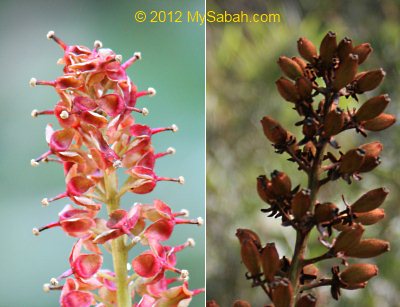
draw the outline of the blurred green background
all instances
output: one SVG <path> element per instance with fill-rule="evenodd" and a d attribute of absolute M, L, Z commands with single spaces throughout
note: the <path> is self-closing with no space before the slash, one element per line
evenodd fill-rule
<path fill-rule="evenodd" d="M 204 148 L 204 28 L 194 24 L 164 24 L 136 23 L 133 19 L 133 13 L 137 10 L 204 10 L 204 2 L 200 0 L 182 1 L 175 0 L 167 1 L 98 1 L 20 1 L 2 0 L 0 4 L 0 65 L 3 75 L 0 85 L 1 110 L 0 115 L 1 142 L 0 179 L 0 206 L 1 244 L 0 268 L 1 274 L 0 307 L 38 307 L 58 305 L 59 292 L 44 294 L 41 285 L 68 269 L 68 256 L 74 240 L 65 236 L 59 229 L 42 233 L 40 237 L 35 237 L 30 233 L 33 226 L 41 226 L 57 219 L 57 214 L 67 201 L 59 201 L 46 208 L 41 208 L 40 201 L 43 197 L 53 196 L 65 189 L 62 169 L 52 164 L 31 168 L 29 160 L 47 150 L 44 134 L 45 125 L 50 121 L 56 123 L 49 117 L 30 118 L 30 110 L 51 108 L 57 101 L 57 96 L 51 88 L 39 87 L 32 89 L 27 84 L 31 77 L 47 80 L 55 79 L 61 72 L 61 67 L 55 64 L 62 53 L 56 43 L 46 40 L 46 33 L 51 29 L 68 43 L 92 46 L 94 40 L 100 39 L 105 47 L 112 48 L 126 59 L 136 51 L 141 51 L 143 59 L 130 68 L 129 75 L 141 90 L 153 86 L 157 91 L 156 97 L 139 99 L 138 107 L 147 107 L 151 114 L 145 118 L 138 116 L 138 121 L 155 126 L 166 126 L 176 123 L 181 130 L 176 134 L 168 133 L 155 137 L 155 148 L 161 152 L 171 145 L 177 149 L 177 155 L 161 159 L 155 168 L 159 175 L 174 176 L 185 175 L 186 181 L 185 186 L 169 183 L 160 183 L 154 192 L 149 195 L 138 197 L 132 195 L 124 200 L 125 209 L 135 201 L 151 201 L 156 198 L 160 198 L 177 210 L 187 208 L 193 217 L 204 216 L 204 161 L 205 157 Z M 186 250 L 178 255 L 178 267 L 190 270 L 190 288 L 204 287 L 205 274 L 204 227 L 182 225 L 177 227 L 170 244 L 181 244 L 189 237 L 193 237 L 197 244 L 195 248 Z M 204 306 L 204 293 L 193 300 L 192 306 Z M 109 258 L 105 266 L 112 267 Z"/>
<path fill-rule="evenodd" d="M 269 218 L 260 212 L 263 204 L 257 195 L 255 187 L 256 177 L 260 174 L 268 174 L 275 169 L 282 170 L 290 174 L 294 185 L 305 182 L 304 176 L 297 171 L 293 163 L 288 163 L 284 156 L 274 154 L 273 149 L 263 135 L 259 119 L 268 114 L 279 120 L 285 127 L 299 135 L 294 125 L 298 118 L 288 102 L 279 97 L 274 83 L 281 75 L 276 62 L 280 55 L 292 56 L 297 55 L 296 42 L 301 35 L 307 37 L 319 46 L 320 41 L 329 29 L 336 32 L 339 39 L 348 36 L 357 44 L 370 41 L 375 51 L 364 65 L 364 69 L 383 67 L 387 73 L 385 82 L 378 91 L 361 96 L 361 102 L 376 93 L 390 93 L 392 100 L 388 113 L 399 113 L 400 27 L 400 4 L 399 0 L 363 1 L 316 1 L 312 0 L 244 1 L 215 0 L 207 2 L 207 9 L 226 10 L 233 13 L 241 10 L 251 13 L 280 13 L 282 22 L 274 24 L 208 24 L 207 29 L 207 231 L 207 298 L 217 300 L 221 306 L 230 306 L 236 298 L 248 299 L 255 306 L 263 306 L 268 302 L 261 288 L 251 289 L 244 276 L 246 270 L 240 261 L 240 249 L 235 234 L 236 228 L 252 228 L 260 234 L 265 243 L 275 241 L 281 255 L 291 256 L 294 243 L 294 234 L 291 229 L 281 227 L 279 221 Z M 319 199 L 323 201 L 328 199 L 341 204 L 340 197 L 342 192 L 351 203 L 364 191 L 383 185 L 392 190 L 385 204 L 386 218 L 380 224 L 368 227 L 365 236 L 390 240 L 392 247 L 389 253 L 368 261 L 377 262 L 381 273 L 370 282 L 365 290 L 345 291 L 338 303 L 329 298 L 329 288 L 320 293 L 320 306 L 378 306 L 382 307 L 399 306 L 400 298 L 400 220 L 399 216 L 400 172 L 398 153 L 400 149 L 400 130 L 397 124 L 383 133 L 370 133 L 367 139 L 353 133 L 347 134 L 340 139 L 343 150 L 374 140 L 381 140 L 384 145 L 381 166 L 371 173 L 365 174 L 363 181 L 351 185 L 338 181 L 322 190 Z M 322 250 L 314 237 L 311 257 L 320 254 Z M 332 262 L 325 262 L 322 269 L 327 269 Z"/>

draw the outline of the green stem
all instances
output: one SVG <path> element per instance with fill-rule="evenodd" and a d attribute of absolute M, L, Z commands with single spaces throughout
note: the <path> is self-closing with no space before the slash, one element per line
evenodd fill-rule
<path fill-rule="evenodd" d="M 112 256 L 114 268 L 115 276 L 115 281 L 117 288 L 117 297 L 118 307 L 131 307 L 132 305 L 130 293 L 128 285 L 128 275 L 127 270 L 128 254 L 128 250 L 125 245 L 123 235 L 111 241 L 113 242 L 111 243 L 112 251 Z M 105 191 L 107 199 L 107 209 L 108 213 L 120 208 L 120 199 L 118 195 L 118 186 L 117 177 L 114 171 L 104 176 Z"/>

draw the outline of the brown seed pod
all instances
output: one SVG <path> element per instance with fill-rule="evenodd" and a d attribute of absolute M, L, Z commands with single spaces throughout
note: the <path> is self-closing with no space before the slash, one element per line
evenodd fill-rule
<path fill-rule="evenodd" d="M 347 229 L 341 232 L 336 239 L 334 244 L 333 245 L 332 250 L 335 254 L 341 252 L 345 252 L 345 253 L 353 247 L 360 241 L 365 229 L 361 224 L 355 224 L 349 229 Z"/>
<path fill-rule="evenodd" d="M 251 304 L 244 300 L 237 300 L 233 303 L 232 307 L 251 307 Z"/>
<path fill-rule="evenodd" d="M 286 100 L 290 102 L 296 103 L 300 98 L 300 96 L 297 87 L 289 80 L 283 77 L 282 77 L 276 81 L 276 84 L 278 91 L 282 97 Z"/>
<path fill-rule="evenodd" d="M 309 189 L 303 189 L 299 191 L 298 191 L 293 198 L 291 204 L 292 213 L 295 218 L 295 219 L 299 220 L 304 216 L 305 216 L 311 205 L 311 196 L 310 198 L 311 193 Z"/>
<path fill-rule="evenodd" d="M 256 276 L 260 274 L 260 255 L 256 246 L 253 240 L 243 240 L 242 244 L 241 245 L 241 256 L 242 260 L 245 265 L 251 276 Z"/>
<path fill-rule="evenodd" d="M 370 279 L 378 274 L 378 269 L 376 265 L 370 264 L 352 264 L 342 272 L 341 272 L 339 276 L 342 282 L 346 284 L 351 287 L 352 286 L 363 283 L 367 282 Z"/>
<path fill-rule="evenodd" d="M 378 208 L 367 212 L 361 213 L 357 213 L 354 221 L 363 225 L 371 225 L 375 224 L 381 220 L 385 217 L 385 213 L 384 209 Z"/>
<path fill-rule="evenodd" d="M 299 57 L 292 57 L 291 59 L 297 63 L 301 68 L 304 74 L 305 69 L 306 71 L 307 64 L 304 60 Z"/>
<path fill-rule="evenodd" d="M 352 40 L 346 37 L 340 41 L 338 45 L 337 51 L 340 62 L 343 62 L 353 50 Z"/>
<path fill-rule="evenodd" d="M 352 53 L 357 54 L 359 59 L 359 60 L 358 64 L 360 65 L 361 64 L 367 59 L 369 55 L 373 50 L 370 44 L 368 43 L 363 43 L 353 48 Z"/>
<path fill-rule="evenodd" d="M 382 187 L 383 188 L 379 188 L 372 190 L 371 190 L 361 196 L 355 203 L 351 205 L 351 209 L 353 213 L 359 213 L 368 212 L 373 210 L 377 208 L 383 203 L 389 192 L 390 191 L 386 188 Z"/>
<path fill-rule="evenodd" d="M 267 243 L 265 247 L 263 249 L 261 255 L 261 264 L 265 278 L 268 282 L 269 282 L 273 281 L 275 274 L 279 271 L 280 267 L 280 258 L 274 243 Z"/>
<path fill-rule="evenodd" d="M 358 56 L 350 53 L 348 56 L 341 61 L 338 68 L 335 73 L 335 78 L 332 84 L 333 89 L 337 91 L 338 91 L 353 81 L 357 73 L 358 65 Z"/>
<path fill-rule="evenodd" d="M 221 307 L 215 302 L 217 301 L 211 300 L 207 300 L 206 303 L 206 307 Z"/>
<path fill-rule="evenodd" d="M 300 298 L 296 303 L 295 307 L 315 307 L 317 302 L 316 296 L 315 298 L 312 294 L 308 294 L 300 297 Z"/>
<path fill-rule="evenodd" d="M 304 146 L 303 151 L 307 153 L 309 153 L 313 156 L 315 156 L 316 152 L 316 148 L 313 142 L 311 141 L 307 142 Z"/>
<path fill-rule="evenodd" d="M 378 256 L 390 250 L 390 243 L 386 241 L 378 239 L 364 239 L 359 242 L 359 243 L 354 245 L 354 246 L 345 252 L 346 256 L 356 258 L 370 258 Z"/>
<path fill-rule="evenodd" d="M 263 201 L 267 203 L 269 203 L 275 198 L 275 194 L 273 193 L 271 183 L 265 175 L 259 175 L 261 176 L 257 177 L 257 190 L 258 194 Z"/>
<path fill-rule="evenodd" d="M 380 115 L 385 109 L 389 103 L 390 99 L 388 95 L 384 94 L 385 95 L 380 95 L 372 98 L 368 100 L 363 104 L 361 106 L 357 111 L 354 117 L 357 122 L 366 121 L 370 120 Z"/>
<path fill-rule="evenodd" d="M 337 47 L 336 34 L 330 31 L 325 35 L 325 36 L 321 42 L 319 52 L 320 50 L 320 58 L 326 68 L 333 64 L 333 59 L 335 56 L 337 49 Z"/>
<path fill-rule="evenodd" d="M 345 114 L 341 109 L 337 107 L 328 112 L 326 116 L 323 128 L 324 133 L 326 137 L 330 137 L 338 134 L 342 129 L 344 125 Z"/>
<path fill-rule="evenodd" d="M 285 196 L 291 193 L 291 182 L 290 178 L 286 173 L 275 170 L 271 174 L 271 179 L 272 191 L 273 189 L 275 195 L 280 196 Z"/>
<path fill-rule="evenodd" d="M 278 284 L 273 288 L 272 293 L 272 300 L 275 306 L 276 307 L 288 307 L 292 306 L 293 302 L 293 290 L 292 286 L 290 282 L 287 278 L 285 278 L 278 282 Z"/>
<path fill-rule="evenodd" d="M 306 38 L 302 37 L 297 41 L 297 45 L 299 53 L 304 59 L 311 63 L 314 61 L 317 56 L 317 50 L 313 43 L 309 40 Z"/>
<path fill-rule="evenodd" d="M 336 216 L 338 212 L 338 207 L 333 203 L 327 202 L 325 203 L 320 203 L 316 204 L 314 213 L 315 219 L 317 223 L 322 223 L 327 222 L 331 220 Z"/>
<path fill-rule="evenodd" d="M 273 143 L 276 144 L 280 144 L 285 142 L 287 138 L 287 132 L 277 121 L 272 118 L 268 116 L 266 116 L 262 118 L 261 122 L 265 136 Z"/>
<path fill-rule="evenodd" d="M 377 117 L 363 123 L 363 127 L 367 130 L 372 131 L 380 131 L 386 129 L 392 125 L 396 122 L 396 118 L 394 115 L 388 114 L 383 113 Z"/>
<path fill-rule="evenodd" d="M 383 145 L 379 142 L 375 141 L 377 142 L 373 142 L 361 145 L 360 148 L 365 151 L 365 158 L 363 163 L 360 168 L 359 172 L 368 172 L 370 171 L 380 164 L 380 161 L 379 156 L 383 148 Z"/>
<path fill-rule="evenodd" d="M 249 240 L 253 241 L 255 244 L 257 248 L 261 248 L 261 242 L 259 236 L 253 231 L 249 229 L 242 229 L 240 228 L 236 230 L 236 235 L 242 245 L 244 241 Z"/>
<path fill-rule="evenodd" d="M 363 163 L 365 158 L 365 151 L 360 148 L 355 148 L 348 151 L 341 157 L 341 161 L 339 167 L 339 172 L 342 174 L 351 174 L 358 171 Z"/>
<path fill-rule="evenodd" d="M 277 62 L 281 69 L 284 74 L 288 77 L 293 80 L 295 80 L 301 76 L 302 76 L 303 72 L 302 68 L 297 63 L 297 62 L 285 56 L 280 56 Z"/>
<path fill-rule="evenodd" d="M 366 91 L 370 91 L 378 87 L 383 80 L 386 74 L 382 68 L 381 67 L 380 69 L 369 71 L 364 74 L 356 81 L 355 88 L 355 92 L 360 94 L 366 92 Z"/>
<path fill-rule="evenodd" d="M 302 131 L 305 136 L 311 139 L 316 135 L 317 131 L 317 123 L 311 118 L 307 117 L 304 121 L 304 122 L 302 126 Z"/>
<path fill-rule="evenodd" d="M 311 276 L 317 277 L 319 273 L 319 269 L 313 264 L 310 264 L 303 267 L 303 274 Z M 304 282 L 307 283 L 307 281 Z"/>
<path fill-rule="evenodd" d="M 313 86 L 310 80 L 307 78 L 303 76 L 296 80 L 296 85 L 298 94 L 299 94 L 302 99 L 307 100 L 311 98 L 312 90 L 313 90 Z"/>

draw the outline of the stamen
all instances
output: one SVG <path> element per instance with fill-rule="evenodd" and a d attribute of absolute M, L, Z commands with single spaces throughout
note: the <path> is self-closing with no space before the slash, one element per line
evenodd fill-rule
<path fill-rule="evenodd" d="M 42 206 L 46 207 L 49 206 L 50 203 L 49 202 L 48 198 L 43 198 L 41 201 Z"/>
<path fill-rule="evenodd" d="M 33 77 L 31 80 L 32 82 L 32 79 L 34 79 L 35 84 L 35 86 L 38 85 L 43 85 L 56 87 L 54 86 L 56 85 L 55 81 L 38 80 L 37 80 L 34 78 Z"/>
<path fill-rule="evenodd" d="M 31 116 L 35 118 L 40 115 L 52 115 L 54 114 L 54 110 L 47 110 L 39 111 L 36 109 L 34 109 L 33 111 L 32 109 Z"/>
<path fill-rule="evenodd" d="M 195 242 L 193 238 L 188 238 L 187 241 L 188 246 L 190 247 L 194 247 L 195 246 Z"/>
<path fill-rule="evenodd" d="M 139 236 L 135 236 L 134 238 L 133 236 L 132 243 L 138 244 L 136 243 L 139 243 L 141 241 L 141 237 Z"/>
<path fill-rule="evenodd" d="M 50 292 L 51 288 L 50 289 L 50 284 L 48 283 L 44 284 L 43 285 L 43 291 L 47 293 Z"/>
<path fill-rule="evenodd" d="M 171 127 L 171 129 L 173 132 L 177 132 L 179 129 L 177 125 L 173 124 Z"/>
<path fill-rule="evenodd" d="M 37 79 L 35 78 L 31 78 L 29 82 L 30 87 L 35 87 L 37 84 Z"/>
<path fill-rule="evenodd" d="M 39 236 L 40 232 L 38 228 L 33 228 L 32 230 L 32 234 L 36 236 Z"/>
<path fill-rule="evenodd" d="M 183 176 L 179 176 L 178 178 L 178 182 L 182 185 L 185 183 L 185 178 Z"/>
<path fill-rule="evenodd" d="M 185 180 L 183 176 L 179 176 L 178 178 L 162 177 L 156 177 L 157 181 L 168 181 L 177 182 L 181 184 L 184 184 Z"/>
<path fill-rule="evenodd" d="M 129 272 L 132 268 L 132 266 L 128 261 L 127 265 L 127 269 Z"/>
<path fill-rule="evenodd" d="M 59 283 L 57 279 L 55 278 L 51 278 L 50 280 L 50 284 L 53 286 L 58 286 Z"/>
<path fill-rule="evenodd" d="M 41 202 L 44 207 L 48 206 L 50 203 L 51 202 L 64 198 L 68 196 L 66 192 L 64 192 L 54 197 L 49 199 L 47 198 L 43 198 Z"/>
<path fill-rule="evenodd" d="M 38 163 L 35 159 L 31 159 L 30 163 L 32 167 L 36 167 L 39 166 L 39 161 Z"/>
<path fill-rule="evenodd" d="M 31 111 L 31 117 L 36 118 L 38 115 L 39 111 L 36 109 L 35 109 Z"/>
<path fill-rule="evenodd" d="M 167 153 L 172 154 L 172 155 L 176 153 L 176 149 L 172 147 L 168 147 L 170 148 L 167 148 Z"/>
<path fill-rule="evenodd" d="M 122 55 L 116 55 L 115 58 L 116 61 L 120 63 L 122 62 Z"/>
<path fill-rule="evenodd" d="M 97 51 L 100 47 L 101 49 L 103 46 L 102 42 L 99 40 L 95 40 L 94 43 L 94 47 Z"/>
<path fill-rule="evenodd" d="M 176 151 L 173 147 L 169 147 L 165 152 L 163 152 L 155 154 L 155 158 L 157 159 L 165 156 L 170 154 L 172 155 L 176 153 Z"/>
<path fill-rule="evenodd" d="M 120 160 L 116 160 L 115 162 L 114 160 L 113 166 L 115 169 L 120 168 L 123 166 L 122 161 Z"/>
<path fill-rule="evenodd" d="M 147 91 L 148 91 L 148 95 L 151 97 L 156 95 L 156 90 L 154 88 L 150 87 L 149 87 Z"/>
<path fill-rule="evenodd" d="M 60 39 L 56 36 L 55 37 L 55 32 L 53 31 L 49 31 L 46 36 L 47 36 L 47 39 L 51 39 L 55 41 L 61 48 L 65 50 L 67 47 L 65 43 Z"/>
<path fill-rule="evenodd" d="M 133 56 L 120 66 L 122 67 L 122 68 L 126 70 L 128 68 L 134 63 L 138 60 L 142 59 L 141 58 L 141 53 L 139 52 L 135 52 Z"/>
<path fill-rule="evenodd" d="M 69 113 L 65 110 L 63 110 L 60 114 L 60 118 L 65 120 L 66 119 L 70 118 L 69 117 Z"/>
<path fill-rule="evenodd" d="M 152 129 L 152 134 L 156 134 L 161 132 L 168 131 L 176 132 L 178 131 L 178 127 L 174 124 L 169 127 L 157 128 Z"/>
<path fill-rule="evenodd" d="M 182 216 L 187 217 L 189 216 L 189 210 L 185 209 L 183 209 L 180 211 L 182 214 Z"/>
<path fill-rule="evenodd" d="M 32 166 L 38 166 L 40 162 L 48 158 L 48 156 L 52 154 L 52 152 L 50 151 L 48 151 L 46 152 L 37 158 L 36 159 L 32 159 L 30 162 Z"/>
<path fill-rule="evenodd" d="M 202 217 L 198 217 L 197 220 L 197 222 L 198 226 L 202 226 L 204 223 L 204 221 Z"/>
<path fill-rule="evenodd" d="M 149 110 L 148 109 L 144 107 L 145 108 L 142 108 L 141 112 L 143 116 L 147 116 L 149 114 Z"/>
<path fill-rule="evenodd" d="M 181 270 L 180 277 L 180 279 L 184 281 L 188 281 L 189 279 L 189 271 L 187 270 Z"/>

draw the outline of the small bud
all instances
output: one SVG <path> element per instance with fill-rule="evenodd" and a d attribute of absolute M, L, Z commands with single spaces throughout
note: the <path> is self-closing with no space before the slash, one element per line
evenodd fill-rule
<path fill-rule="evenodd" d="M 46 293 L 50 292 L 50 288 L 51 290 L 50 285 L 49 283 L 45 283 L 47 284 L 43 284 L 43 291 Z"/>
<path fill-rule="evenodd" d="M 333 63 L 333 59 L 336 53 L 337 46 L 336 35 L 336 34 L 330 31 L 329 31 L 322 40 L 319 51 L 320 51 L 320 57 L 325 67 L 330 67 Z"/>
<path fill-rule="evenodd" d="M 302 37 L 297 41 L 297 45 L 299 53 L 303 58 L 309 62 L 313 62 L 315 57 L 317 57 L 317 50 L 313 43 L 309 40 L 305 38 Z"/>
<path fill-rule="evenodd" d="M 339 172 L 343 174 L 351 174 L 358 171 L 363 163 L 365 158 L 365 151 L 360 148 L 354 148 L 356 149 L 351 149 L 344 154 L 341 158 L 341 160 L 339 168 Z"/>
<path fill-rule="evenodd" d="M 188 246 L 190 247 L 194 247 L 195 245 L 195 240 L 192 238 L 188 238 L 187 241 Z"/>
<path fill-rule="evenodd" d="M 390 243 L 386 241 L 378 239 L 364 239 L 366 240 L 361 240 L 358 244 L 354 244 L 353 247 L 346 251 L 345 255 L 349 257 L 360 258 L 370 258 L 378 256 L 390 250 Z"/>
<path fill-rule="evenodd" d="M 173 132 L 177 132 L 179 129 L 177 125 L 173 124 L 172 126 L 171 124 L 171 129 Z"/>
<path fill-rule="evenodd" d="M 325 202 L 327 203 L 317 203 L 315 207 L 315 211 L 314 213 L 317 223 L 321 223 L 329 221 L 335 217 L 337 215 L 338 211 L 338 207 L 333 203 Z"/>
<path fill-rule="evenodd" d="M 338 236 L 335 241 L 333 245 L 332 250 L 335 254 L 341 252 L 345 252 L 345 253 L 356 245 L 360 241 L 365 229 L 362 225 L 358 224 L 355 224 L 355 225 L 348 229 L 342 231 Z"/>
<path fill-rule="evenodd" d="M 185 183 L 185 178 L 183 176 L 179 176 L 178 179 L 178 183 L 182 185 Z"/>
<path fill-rule="evenodd" d="M 266 116 L 262 118 L 261 122 L 265 136 L 273 143 L 276 144 L 280 144 L 285 142 L 287 138 L 287 131 L 276 121 L 272 118 L 268 116 Z"/>
<path fill-rule="evenodd" d="M 49 204 L 48 198 L 43 198 L 41 201 L 42 206 L 47 207 L 45 206 L 49 206 L 50 202 Z"/>
<path fill-rule="evenodd" d="M 149 110 L 148 109 L 144 107 L 145 108 L 142 108 L 141 112 L 143 116 L 145 116 L 149 115 Z"/>
<path fill-rule="evenodd" d="M 36 109 L 35 109 L 31 111 L 31 117 L 36 118 L 38 115 L 39 111 Z"/>
<path fill-rule="evenodd" d="M 239 240 L 241 245 L 242 244 L 247 240 L 249 240 L 253 241 L 257 248 L 260 249 L 261 247 L 261 242 L 259 236 L 253 231 L 249 229 L 242 229 L 240 228 L 236 230 L 236 236 Z"/>
<path fill-rule="evenodd" d="M 246 301 L 242 300 L 237 300 L 233 303 L 232 307 L 251 307 L 251 304 Z"/>
<path fill-rule="evenodd" d="M 341 280 L 349 286 L 366 282 L 370 279 L 378 274 L 378 269 L 376 265 L 370 264 L 352 264 L 345 270 L 339 275 Z"/>
<path fill-rule="evenodd" d="M 103 47 L 103 45 L 101 41 L 99 40 L 95 40 L 94 43 L 94 48 L 99 49 Z"/>
<path fill-rule="evenodd" d="M 150 97 L 152 97 L 156 95 L 156 90 L 154 88 L 150 87 L 147 89 L 147 90 L 149 94 Z"/>
<path fill-rule="evenodd" d="M 282 97 L 286 100 L 290 102 L 296 103 L 299 99 L 300 97 L 297 91 L 297 89 L 295 85 L 289 80 L 285 78 L 282 77 L 276 81 L 276 84 L 278 91 Z"/>
<path fill-rule="evenodd" d="M 263 201 L 267 203 L 268 203 L 273 199 L 276 197 L 272 191 L 271 183 L 265 175 L 261 175 L 257 177 L 257 190 L 258 194 Z"/>
<path fill-rule="evenodd" d="M 340 41 L 337 48 L 337 51 L 340 62 L 343 62 L 353 50 L 352 40 L 346 37 Z"/>
<path fill-rule="evenodd" d="M 281 196 L 285 196 L 291 193 L 291 182 L 290 178 L 286 173 L 275 170 L 275 171 L 271 173 L 271 184 L 272 190 L 276 195 Z"/>
<path fill-rule="evenodd" d="M 52 39 L 55 35 L 55 32 L 53 31 L 49 31 L 46 36 L 48 40 Z"/>
<path fill-rule="evenodd" d="M 257 248 L 255 244 L 252 240 L 244 240 L 242 244 L 241 245 L 241 257 L 244 264 L 249 272 L 252 276 L 257 276 L 260 272 L 260 255 Z"/>
<path fill-rule="evenodd" d="M 392 125 L 396 122 L 396 118 L 394 115 L 388 114 L 383 113 L 377 117 L 363 123 L 363 127 L 367 130 L 372 131 L 380 131 L 386 129 Z"/>
<path fill-rule="evenodd" d="M 383 80 L 386 74 L 382 68 L 379 68 L 381 69 L 366 72 L 366 73 L 361 76 L 357 81 L 355 87 L 355 92 L 360 94 L 366 92 L 366 91 L 370 91 L 378 87 Z"/>
<path fill-rule="evenodd" d="M 387 94 L 374 97 L 368 100 L 363 104 L 361 106 L 357 111 L 355 115 L 355 119 L 357 122 L 366 121 L 370 120 L 380 115 L 384 111 L 388 104 L 389 104 L 390 100 L 389 96 Z"/>
<path fill-rule="evenodd" d="M 379 188 L 372 190 L 371 190 L 361 196 L 355 203 L 351 205 L 351 209 L 353 213 L 359 213 L 368 212 L 373 210 L 377 208 L 383 203 L 389 192 L 390 191 L 386 188 L 382 187 L 383 188 Z"/>
<path fill-rule="evenodd" d="M 32 234 L 36 236 L 39 236 L 40 232 L 38 228 L 33 228 L 32 230 Z"/>
<path fill-rule="evenodd" d="M 31 159 L 30 163 L 31 165 L 31 166 L 35 167 L 39 166 L 39 164 L 35 159 Z"/>
<path fill-rule="evenodd" d="M 335 73 L 335 78 L 332 85 L 333 89 L 337 91 L 344 87 L 354 80 L 355 77 L 357 73 L 358 65 L 358 56 L 353 54 L 349 54 L 344 60 L 340 62 L 339 66 Z"/>
<path fill-rule="evenodd" d="M 268 282 L 274 281 L 273 280 L 275 275 L 278 271 L 280 267 L 280 258 L 274 243 L 268 243 L 263 249 L 261 255 L 261 264 L 265 278 Z"/>
<path fill-rule="evenodd" d="M 297 63 L 301 68 L 303 72 L 306 70 L 307 64 L 302 58 L 298 57 L 292 57 L 291 59 Z"/>
<path fill-rule="evenodd" d="M 384 209 L 379 208 L 367 212 L 359 213 L 356 214 L 355 222 L 360 223 L 363 225 L 371 225 L 375 224 L 381 220 L 385 217 L 385 213 Z"/>
<path fill-rule="evenodd" d="M 283 56 L 280 56 L 278 60 L 278 64 L 283 72 L 286 76 L 295 81 L 298 77 L 302 76 L 303 72 L 302 68 L 293 60 L 287 57 Z"/>
<path fill-rule="evenodd" d="M 273 288 L 272 293 L 272 300 L 274 304 L 275 307 L 285 307 L 292 306 L 293 304 L 293 290 L 292 286 L 290 282 L 287 278 L 284 278 Z"/>
<path fill-rule="evenodd" d="M 307 100 L 311 97 L 312 92 L 313 88 L 311 81 L 307 78 L 302 76 L 296 80 L 296 85 L 298 93 L 302 99 Z"/>
<path fill-rule="evenodd" d="M 316 305 L 317 299 L 312 294 L 308 294 L 300 297 L 300 298 L 296 303 L 295 307 L 315 307 Z"/>
<path fill-rule="evenodd" d="M 352 53 L 358 55 L 359 60 L 358 64 L 360 65 L 361 64 L 366 60 L 369 55 L 373 50 L 370 44 L 368 43 L 363 43 L 353 48 Z"/>
<path fill-rule="evenodd" d="M 69 113 L 65 110 L 64 110 L 59 114 L 61 115 L 59 115 L 61 119 L 65 119 L 64 120 L 69 118 Z"/>
<path fill-rule="evenodd" d="M 344 125 L 345 114 L 340 108 L 336 107 L 327 113 L 324 124 L 323 129 L 326 136 L 327 137 L 329 137 L 337 135 L 342 129 Z"/>
<path fill-rule="evenodd" d="M 30 87 L 35 87 L 37 84 L 37 79 L 35 78 L 31 78 L 29 82 Z"/>
<path fill-rule="evenodd" d="M 292 213 L 294 217 L 298 220 L 305 216 L 311 205 L 310 190 L 308 189 L 303 189 L 298 192 L 297 192 L 293 198 L 291 203 Z"/>

